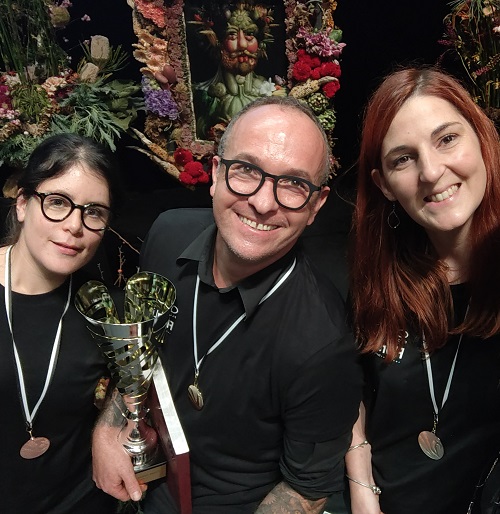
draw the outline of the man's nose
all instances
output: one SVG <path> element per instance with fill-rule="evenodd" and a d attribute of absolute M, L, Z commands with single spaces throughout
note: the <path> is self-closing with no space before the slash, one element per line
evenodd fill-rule
<path fill-rule="evenodd" d="M 256 193 L 248 198 L 249 203 L 258 213 L 263 214 L 272 211 L 276 211 L 280 207 L 276 200 L 274 193 L 274 184 L 273 179 L 267 177 L 260 189 Z"/>

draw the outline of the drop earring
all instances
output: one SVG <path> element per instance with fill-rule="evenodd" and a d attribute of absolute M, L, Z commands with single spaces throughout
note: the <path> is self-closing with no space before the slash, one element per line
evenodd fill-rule
<path fill-rule="evenodd" d="M 395 202 L 393 202 L 392 205 L 392 209 L 390 213 L 388 214 L 387 218 L 387 222 L 390 228 L 394 229 L 398 228 L 400 224 L 400 220 L 395 210 Z"/>

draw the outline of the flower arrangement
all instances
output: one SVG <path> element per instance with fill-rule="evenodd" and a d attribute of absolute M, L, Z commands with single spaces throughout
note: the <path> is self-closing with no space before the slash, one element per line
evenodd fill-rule
<path fill-rule="evenodd" d="M 209 181 L 208 172 L 219 141 L 232 115 L 253 98 L 269 95 L 292 95 L 311 106 L 323 125 L 333 146 L 333 131 L 335 124 L 334 97 L 340 86 L 340 55 L 345 44 L 340 42 L 343 33 L 334 25 L 333 14 L 336 8 L 336 1 L 284 1 L 286 64 L 285 78 L 275 74 L 274 79 L 259 76 L 254 69 L 257 59 L 267 58 L 267 51 L 274 41 L 273 29 L 280 24 L 275 23 L 273 8 L 265 4 L 251 1 L 219 3 L 206 8 L 203 4 L 186 16 L 183 0 L 127 0 L 132 9 L 133 29 L 138 39 L 133 56 L 144 65 L 141 69 L 143 76 L 142 85 L 146 108 L 146 118 L 143 131 L 132 129 L 143 146 L 132 147 L 145 154 L 181 184 L 191 188 Z M 222 64 L 212 79 L 192 84 L 186 30 L 192 27 L 204 39 L 213 55 L 217 54 Z M 224 55 L 225 44 L 230 47 L 236 43 L 224 39 L 222 25 L 245 32 L 249 46 L 246 52 L 233 59 L 229 51 Z M 339 164 L 333 158 L 332 173 L 336 173 Z M 241 95 L 230 91 L 243 89 L 245 93 Z M 194 108 L 201 103 L 204 108 Z"/>
<path fill-rule="evenodd" d="M 497 124 L 500 124 L 500 0 L 455 0 L 450 3 L 451 11 L 444 19 L 445 31 L 444 37 L 440 43 L 451 48 L 460 60 L 470 82 L 473 94 L 477 102 Z"/>
<path fill-rule="evenodd" d="M 332 148 L 334 146 L 333 133 L 336 121 L 336 117 L 333 102 L 334 96 L 340 88 L 341 69 L 339 60 L 345 43 L 341 42 L 343 32 L 334 24 L 333 15 L 337 4 L 335 0 L 324 2 L 299 2 L 285 1 L 287 24 L 287 30 L 289 37 L 286 43 L 286 51 L 289 62 L 288 79 L 291 88 L 288 94 L 304 101 L 314 111 L 328 136 Z M 339 164 L 335 158 L 330 169 L 334 175 L 337 171 Z"/>
<path fill-rule="evenodd" d="M 106 37 L 97 35 L 82 44 L 83 57 L 75 70 L 69 67 L 70 58 L 57 41 L 56 31 L 63 29 L 72 21 L 69 12 L 72 4 L 67 0 L 0 0 L 0 56 L 5 68 L 0 73 L 0 164 L 12 168 L 23 167 L 33 149 L 47 136 L 60 132 L 75 132 L 93 138 L 115 151 L 115 141 L 125 133 L 143 105 L 139 86 L 129 81 L 113 80 L 112 75 L 124 66 L 128 55 L 119 47 L 113 48 Z"/>

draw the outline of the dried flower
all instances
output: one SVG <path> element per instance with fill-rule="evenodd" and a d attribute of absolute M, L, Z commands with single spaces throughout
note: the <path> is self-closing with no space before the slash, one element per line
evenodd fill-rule
<path fill-rule="evenodd" d="M 479 105 L 488 111 L 500 109 L 500 83 L 499 76 L 500 54 L 500 0 L 454 0 L 451 4 L 451 11 L 444 19 L 445 33 L 440 43 L 454 51 L 455 56 L 459 58 L 471 86 L 473 95 Z"/>
<path fill-rule="evenodd" d="M 107 37 L 100 35 L 91 36 L 90 52 L 92 59 L 96 61 L 107 61 L 110 56 L 110 47 L 109 40 Z"/>

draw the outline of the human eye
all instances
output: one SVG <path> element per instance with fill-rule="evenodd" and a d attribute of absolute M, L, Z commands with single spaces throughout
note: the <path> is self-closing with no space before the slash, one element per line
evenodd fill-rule
<path fill-rule="evenodd" d="M 410 155 L 406 154 L 405 155 L 401 155 L 393 158 L 390 162 L 390 168 L 394 170 L 402 169 L 406 167 L 411 161 L 412 159 Z"/>
<path fill-rule="evenodd" d="M 95 219 L 106 219 L 108 216 L 108 210 L 102 206 L 101 206 L 97 204 L 91 204 L 85 208 L 85 216 Z"/>
<path fill-rule="evenodd" d="M 236 162 L 231 165 L 231 171 L 237 175 L 242 178 L 255 178 L 260 179 L 261 173 L 259 169 L 249 163 L 241 162 Z"/>
<path fill-rule="evenodd" d="M 285 176 L 279 180 L 279 186 L 287 189 L 287 190 L 301 194 L 308 194 L 309 190 L 309 185 L 304 180 L 297 177 L 289 176 Z"/>
<path fill-rule="evenodd" d="M 447 134 L 440 139 L 440 143 L 444 145 L 445 146 L 451 146 L 457 139 L 457 134 Z"/>
<path fill-rule="evenodd" d="M 71 206 L 70 201 L 66 198 L 62 196 L 58 195 L 49 195 L 45 197 L 44 204 L 45 208 L 49 208 L 53 210 L 65 210 Z"/>

